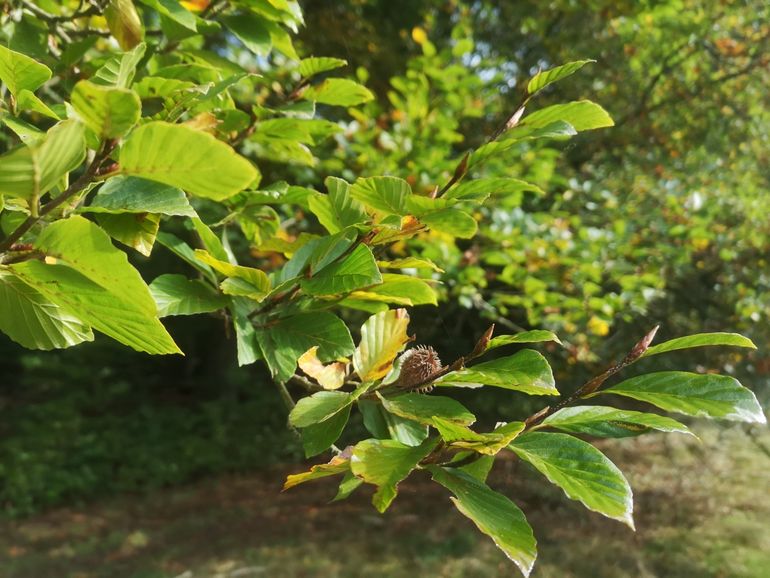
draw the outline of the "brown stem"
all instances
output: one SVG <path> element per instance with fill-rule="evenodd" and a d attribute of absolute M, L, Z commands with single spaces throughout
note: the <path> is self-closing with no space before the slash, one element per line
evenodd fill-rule
<path fill-rule="evenodd" d="M 529 417 L 525 421 L 525 431 L 530 429 L 561 409 L 587 396 L 596 392 L 604 383 L 608 378 L 617 373 L 640 358 L 648 348 L 654 337 L 660 325 L 656 325 L 653 329 L 648 332 L 631 350 L 620 362 L 610 367 L 602 373 L 592 378 L 570 395 L 553 406 L 547 406 Z"/>

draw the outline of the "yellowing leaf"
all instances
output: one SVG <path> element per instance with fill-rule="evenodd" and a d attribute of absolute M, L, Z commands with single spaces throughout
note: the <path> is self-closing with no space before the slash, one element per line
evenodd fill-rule
<path fill-rule="evenodd" d="M 189 10 L 198 12 L 203 10 L 207 8 L 210 4 L 210 0 L 181 0 L 180 4 Z"/>
<path fill-rule="evenodd" d="M 405 309 L 397 309 L 382 312 L 372 316 L 364 323 L 361 329 L 361 340 L 353 356 L 353 363 L 356 372 L 363 381 L 373 381 L 384 377 L 390 370 L 397 354 L 401 351 L 410 339 L 407 334 L 409 315 Z"/>
<path fill-rule="evenodd" d="M 342 362 L 334 362 L 328 365 L 324 365 L 317 357 L 318 346 L 314 346 L 304 353 L 298 360 L 298 364 L 301 370 L 309 376 L 316 380 L 324 389 L 331 390 L 335 390 L 339 388 L 343 385 L 346 372 L 346 364 Z"/>
<path fill-rule="evenodd" d="M 426 32 L 423 28 L 419 27 L 413 27 L 411 34 L 412 38 L 417 44 L 421 45 L 425 43 L 428 38 Z"/>

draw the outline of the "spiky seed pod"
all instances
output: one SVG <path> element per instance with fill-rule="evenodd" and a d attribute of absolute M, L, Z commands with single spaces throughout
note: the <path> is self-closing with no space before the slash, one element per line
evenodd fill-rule
<path fill-rule="evenodd" d="M 436 351 L 431 346 L 418 346 L 405 352 L 401 358 L 401 370 L 396 385 L 405 389 L 414 389 L 420 393 L 426 393 L 432 390 L 433 386 L 419 387 L 429 381 L 431 377 L 442 369 L 442 363 Z"/>

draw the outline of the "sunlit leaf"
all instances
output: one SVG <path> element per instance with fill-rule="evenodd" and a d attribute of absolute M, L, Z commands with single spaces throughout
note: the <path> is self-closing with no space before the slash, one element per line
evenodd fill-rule
<path fill-rule="evenodd" d="M 595 60 L 588 59 L 570 62 L 550 69 L 539 71 L 529 82 L 527 86 L 527 92 L 531 95 L 541 90 L 549 85 L 573 74 L 580 69 L 586 64 L 596 62 Z"/>
<path fill-rule="evenodd" d="M 373 94 L 364 86 L 354 81 L 348 79 L 334 78 L 329 78 L 316 85 L 310 87 L 302 93 L 302 98 L 308 100 L 323 104 L 339 106 L 353 106 L 367 102 L 374 98 Z"/>
<path fill-rule="evenodd" d="M 298 366 L 303 372 L 317 381 L 324 389 L 331 390 L 339 389 L 343 385 L 347 369 L 345 363 L 335 361 L 325 366 L 318 358 L 317 355 L 318 346 L 313 346 L 300 356 L 298 360 Z"/>
<path fill-rule="evenodd" d="M 694 435 L 686 426 L 670 418 L 654 414 L 628 410 L 622 410 L 604 406 L 580 406 L 576 407 L 566 407 L 547 417 L 540 425 L 551 427 L 572 433 L 579 433 L 602 437 L 620 438 L 639 435 L 654 430 L 665 432 L 676 432 Z"/>
<path fill-rule="evenodd" d="M 482 385 L 487 385 L 520 391 L 532 395 L 558 395 L 550 366 L 542 355 L 532 350 L 523 350 L 514 355 L 478 364 L 468 368 L 451 372 L 441 377 L 434 382 L 436 386 L 448 386 L 471 387 Z"/>
<path fill-rule="evenodd" d="M 746 422 L 766 423 L 766 418 L 753 392 L 742 386 L 734 377 L 712 374 L 700 374 L 678 371 L 667 371 L 646 374 L 631 378 L 600 392 L 620 395 L 647 402 L 662 409 L 687 415 Z"/>
<path fill-rule="evenodd" d="M 525 577 L 529 576 L 537 556 L 536 543 L 533 533 L 522 511 L 506 497 L 492 490 L 482 482 L 465 472 L 461 472 L 454 469 L 431 466 L 430 470 L 435 481 L 450 490 L 455 496 L 452 500 L 456 508 L 473 522 L 481 532 L 492 538 L 495 543 L 519 568 Z"/>
<path fill-rule="evenodd" d="M 561 488 L 569 498 L 582 502 L 587 508 L 624 523 L 633 529 L 633 498 L 631 488 L 620 470 L 603 454 L 591 444 L 567 434 L 555 433 L 530 432 L 520 436 L 508 446 L 521 458 L 531 464 L 550 481 Z"/>
<path fill-rule="evenodd" d="M 379 512 L 384 512 L 390 505 L 397 494 L 397 484 L 408 476 L 418 463 L 430 453 L 438 441 L 434 439 L 427 440 L 420 445 L 415 447 L 408 446 L 394 440 L 381 440 L 369 439 L 358 443 L 354 448 L 351 460 L 351 471 L 366 482 L 377 486 L 377 490 L 372 499 L 372 503 Z"/>
<path fill-rule="evenodd" d="M 472 425 L 475 421 L 475 416 L 456 400 L 446 397 L 434 395 L 429 396 L 413 393 L 407 393 L 390 398 L 381 398 L 382 405 L 385 410 L 396 415 L 428 425 L 433 425 L 433 418 L 437 416 L 445 420 L 464 425 Z"/>
<path fill-rule="evenodd" d="M 49 350 L 69 347 L 87 341 L 93 341 L 93 334 L 90 328 L 77 318 L 51 301 L 6 270 L 0 268 L 0 330 L 22 346 L 31 349 Z"/>
<path fill-rule="evenodd" d="M 749 339 L 739 334 L 733 333 L 701 333 L 673 339 L 648 348 L 641 357 L 647 357 L 676 350 L 707 346 L 726 346 L 743 347 L 752 349 L 756 349 L 755 344 Z"/>
<path fill-rule="evenodd" d="M 22 53 L 11 50 L 5 46 L 0 45 L 0 79 L 14 96 L 18 95 L 21 90 L 26 89 L 33 92 L 51 78 L 51 70 L 47 67 Z"/>
<path fill-rule="evenodd" d="M 150 122 L 133 131 L 120 150 L 120 170 L 122 174 L 145 178 L 185 190 L 191 194 L 216 200 L 228 198 L 249 186 L 259 174 L 251 163 L 239 155 L 229 146 L 207 133 L 182 125 L 175 125 L 164 122 Z"/>
<path fill-rule="evenodd" d="M 399 309 L 386 311 L 372 316 L 361 326 L 361 341 L 355 351 L 353 358 L 354 369 L 362 381 L 372 381 L 384 377 L 390 370 L 397 354 L 402 351 L 409 339 L 407 332 L 409 321 L 409 316 L 405 309 Z"/>

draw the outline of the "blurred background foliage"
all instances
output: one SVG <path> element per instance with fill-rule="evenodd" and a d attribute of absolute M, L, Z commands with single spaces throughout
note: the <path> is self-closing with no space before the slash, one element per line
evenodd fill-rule
<path fill-rule="evenodd" d="M 277 134 L 258 134 L 252 139 L 266 183 L 282 181 L 320 189 L 324 177 L 390 174 L 406 178 L 416 191 L 429 192 L 436 182 L 449 177 L 465 151 L 483 143 L 519 106 L 527 79 L 539 69 L 583 57 L 598 60 L 579 74 L 539 95 L 536 107 L 586 97 L 602 104 L 616 120 L 616 128 L 580 134 L 566 144 L 523 144 L 473 170 L 476 176 L 514 176 L 536 184 L 540 190 L 503 196 L 479 210 L 480 235 L 467 242 L 432 233 L 420 235 L 395 251 L 423 255 L 443 264 L 440 307 L 417 307 L 411 325 L 419 343 L 432 343 L 447 361 L 468 350 L 491 321 L 506 329 L 541 328 L 556 330 L 567 347 L 549 351 L 562 387 L 569 388 L 625 351 L 645 331 L 660 321 L 662 338 L 702 331 L 743 331 L 759 345 L 759 352 L 719 359 L 694 352 L 687 363 L 709 369 L 722 362 L 767 400 L 770 294 L 768 197 L 770 120 L 770 5 L 757 1 L 668 0 L 635 2 L 555 0 L 549 1 L 309 0 L 302 3 L 308 28 L 300 30 L 296 44 L 300 54 L 347 58 L 351 70 L 377 97 L 360 109 L 320 111 L 340 128 L 321 127 L 314 150 L 287 146 Z M 29 353 L 0 336 L 0 503 L 12 516 L 105 493 L 138 491 L 188 480 L 210 473 L 248 470 L 297 455 L 297 441 L 284 429 L 285 415 L 262 367 L 236 368 L 234 343 L 227 339 L 221 319 L 199 317 L 169 321 L 186 358 L 154 358 L 138 355 L 104 339 L 59 353 Z M 254 220 L 291 241 L 305 215 L 269 211 Z M 507 392 L 492 392 L 473 403 L 514 416 L 527 411 L 524 400 Z M 169 253 L 159 250 L 149 259 L 131 255 L 147 280 L 168 269 Z M 251 58 L 235 38 L 223 35 L 209 41 L 241 60 Z M 265 76 L 283 72 L 260 62 Z"/>

